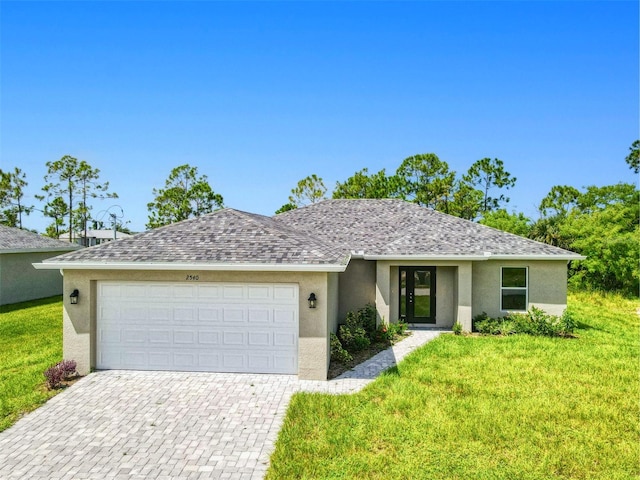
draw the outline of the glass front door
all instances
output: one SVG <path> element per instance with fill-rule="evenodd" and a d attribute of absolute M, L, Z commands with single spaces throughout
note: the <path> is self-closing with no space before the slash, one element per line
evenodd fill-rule
<path fill-rule="evenodd" d="M 435 288 L 436 284 L 435 279 L 436 271 L 435 267 L 399 267 L 400 281 L 400 318 L 409 323 L 436 323 L 435 312 L 435 305 L 436 296 Z"/>

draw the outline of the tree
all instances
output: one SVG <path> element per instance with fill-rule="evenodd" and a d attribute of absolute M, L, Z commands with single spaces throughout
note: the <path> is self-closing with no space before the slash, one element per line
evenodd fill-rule
<path fill-rule="evenodd" d="M 298 207 L 297 206 L 291 203 L 287 203 L 283 205 L 275 212 L 276 215 L 282 213 L 292 210 L 296 209 Z"/>
<path fill-rule="evenodd" d="M 147 228 L 156 228 L 183 220 L 200 216 L 212 212 L 215 208 L 223 208 L 223 197 L 212 190 L 206 175 L 198 176 L 197 167 L 192 167 L 185 163 L 173 169 L 165 183 L 165 187 L 161 189 L 153 189 L 154 201 L 147 204 L 149 214 Z"/>
<path fill-rule="evenodd" d="M 634 172 L 634 173 L 638 174 L 640 170 L 640 140 L 635 140 L 629 149 L 631 151 L 628 155 L 625 160 L 629 166 Z"/>
<path fill-rule="evenodd" d="M 92 167 L 85 161 L 79 161 L 73 157 L 66 155 L 59 160 L 46 163 L 48 170 L 44 178 L 46 183 L 42 190 L 45 192 L 48 201 L 44 209 L 45 215 L 49 216 L 55 220 L 49 231 L 58 234 L 61 227 L 59 213 L 64 210 L 68 216 L 69 239 L 73 242 L 73 233 L 75 229 L 83 229 L 86 237 L 87 223 L 90 217 L 89 213 L 92 207 L 88 203 L 88 198 L 117 198 L 117 193 L 108 193 L 109 183 L 98 184 L 100 170 Z M 45 195 L 35 197 L 41 200 L 45 200 Z"/>
<path fill-rule="evenodd" d="M 576 188 L 564 185 L 555 185 L 550 191 L 542 200 L 538 208 L 543 217 L 556 216 L 560 216 L 565 217 L 569 211 L 577 205 L 577 201 L 581 194 Z"/>
<path fill-rule="evenodd" d="M 567 186 L 555 186 L 541 203 L 540 209 L 544 216 L 534 224 L 531 230 L 530 238 L 574 251 L 586 256 L 586 261 L 571 262 L 569 273 L 571 284 L 584 288 L 611 290 L 618 290 L 637 295 L 640 275 L 638 261 L 640 254 L 640 193 L 634 185 L 621 183 L 602 187 L 591 186 L 582 192 Z"/>
<path fill-rule="evenodd" d="M 396 171 L 398 195 L 402 198 L 427 207 L 446 212 L 455 180 L 455 172 L 449 170 L 449 165 L 432 153 L 414 155 L 405 159 Z"/>
<path fill-rule="evenodd" d="M 504 196 L 502 193 L 497 197 L 490 196 L 490 191 L 494 188 L 500 188 L 509 189 L 515 185 L 516 179 L 504 170 L 504 165 L 502 161 L 498 159 L 483 158 L 475 162 L 463 177 L 463 181 L 467 182 L 472 187 L 477 188 L 483 193 L 483 197 L 481 209 L 481 213 L 501 208 L 503 203 L 508 203 L 509 198 Z"/>
<path fill-rule="evenodd" d="M 327 189 L 322 179 L 315 174 L 312 174 L 299 181 L 296 187 L 291 190 L 291 194 L 289 197 L 289 203 L 297 208 L 306 205 L 316 203 L 326 198 L 325 196 Z"/>
<path fill-rule="evenodd" d="M 331 196 L 335 199 L 375 199 L 392 198 L 397 195 L 397 178 L 394 176 L 387 176 L 384 169 L 374 174 L 369 175 L 366 167 L 352 175 L 344 183 L 336 182 L 336 187 Z"/>
<path fill-rule="evenodd" d="M 483 193 L 463 181 L 459 180 L 454 185 L 452 197 L 448 203 L 446 213 L 465 219 L 474 221 L 476 219 L 481 209 L 483 197 Z"/>
<path fill-rule="evenodd" d="M 50 225 L 46 227 L 45 235 L 49 237 L 58 239 L 64 226 L 64 218 L 68 213 L 68 206 L 62 197 L 57 197 L 50 200 L 44 207 L 43 213 L 46 217 L 50 217 L 53 221 Z M 71 237 L 68 238 L 71 242 Z"/>
<path fill-rule="evenodd" d="M 20 168 L 15 167 L 13 171 L 2 171 L 0 168 L 0 206 L 3 210 L 0 213 L 0 223 L 13 227 L 23 228 L 22 221 L 22 214 L 29 215 L 33 210 L 34 206 L 27 206 L 23 204 L 24 193 L 24 189 L 28 184 L 26 180 L 26 175 Z"/>
<path fill-rule="evenodd" d="M 531 227 L 531 220 L 522 213 L 510 213 L 503 209 L 493 211 L 485 212 L 479 223 L 488 226 L 504 231 L 525 237 L 528 235 Z"/>

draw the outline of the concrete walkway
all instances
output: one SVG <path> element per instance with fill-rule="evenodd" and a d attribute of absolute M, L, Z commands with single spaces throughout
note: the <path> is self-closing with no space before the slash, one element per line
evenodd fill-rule
<path fill-rule="evenodd" d="M 434 330 L 414 330 L 412 336 L 331 381 L 302 381 L 290 375 L 117 371 L 104 371 L 90 374 L 0 434 L 0 478 L 4 480 L 23 479 L 199 479 L 263 479 L 291 395 L 299 390 L 337 394 L 359 391 L 382 371 L 394 365 L 414 349 L 437 337 L 442 332 Z"/>

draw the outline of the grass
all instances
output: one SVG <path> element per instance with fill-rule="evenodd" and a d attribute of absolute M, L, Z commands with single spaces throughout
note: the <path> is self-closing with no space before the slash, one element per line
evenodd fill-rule
<path fill-rule="evenodd" d="M 0 307 L 0 432 L 13 424 L 23 414 L 33 410 L 57 393 L 46 389 L 43 371 L 62 359 L 62 297 L 44 299 Z"/>
<path fill-rule="evenodd" d="M 271 460 L 267 479 L 390 479 L 632 479 L 640 476 L 640 387 L 640 322 L 636 311 L 639 302 L 612 295 L 571 293 L 568 304 L 580 323 L 576 338 L 545 338 L 525 336 L 483 337 L 444 335 L 420 349 L 357 394 L 342 396 L 302 393 L 293 396 Z"/>

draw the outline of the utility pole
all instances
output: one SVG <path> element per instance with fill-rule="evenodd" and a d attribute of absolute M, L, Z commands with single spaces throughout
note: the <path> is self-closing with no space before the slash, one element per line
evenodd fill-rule
<path fill-rule="evenodd" d="M 117 224 L 117 220 L 116 214 L 112 213 L 110 213 L 110 216 L 112 220 L 113 228 L 113 239 L 116 240 L 117 238 L 117 228 L 116 230 Z"/>

